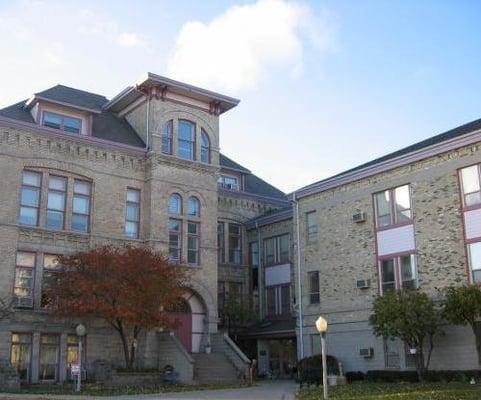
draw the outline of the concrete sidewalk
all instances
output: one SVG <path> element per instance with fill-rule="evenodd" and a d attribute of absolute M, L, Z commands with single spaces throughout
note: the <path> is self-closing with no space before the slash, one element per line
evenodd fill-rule
<path fill-rule="evenodd" d="M 119 400 L 161 400 L 165 399 L 174 400 L 271 400 L 294 400 L 298 385 L 292 381 L 264 381 L 252 387 L 228 389 L 210 390 L 190 392 L 164 393 L 156 394 L 134 395 L 115 396 L 111 397 L 103 396 L 86 396 L 56 395 L 47 395 L 9 394 L 4 394 L 0 393 L 0 400 L 17 400 L 21 399 L 30 400 Z"/>

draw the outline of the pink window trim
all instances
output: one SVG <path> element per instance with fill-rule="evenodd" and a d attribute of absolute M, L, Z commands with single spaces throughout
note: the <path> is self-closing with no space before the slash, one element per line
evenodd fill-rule
<path fill-rule="evenodd" d="M 412 192 L 410 183 L 405 183 L 394 187 L 388 188 L 378 192 L 372 194 L 373 201 L 374 205 L 374 215 L 375 227 L 376 231 L 380 231 L 397 227 L 408 225 L 413 223 L 415 219 L 412 201 Z M 409 192 L 411 218 L 405 221 L 399 222 L 396 221 L 395 190 L 404 186 L 408 186 Z M 385 191 L 389 191 L 390 195 L 390 214 L 391 220 L 390 224 L 379 227 L 378 224 L 378 214 L 376 196 L 377 194 L 387 192 Z"/>

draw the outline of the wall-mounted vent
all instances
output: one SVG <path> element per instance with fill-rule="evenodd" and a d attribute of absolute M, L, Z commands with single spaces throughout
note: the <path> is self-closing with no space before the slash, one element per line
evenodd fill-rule
<path fill-rule="evenodd" d="M 355 212 L 352 216 L 352 218 L 353 222 L 357 223 L 361 223 L 366 221 L 366 213 L 364 212 Z"/>
<path fill-rule="evenodd" d="M 374 355 L 374 349 L 371 347 L 367 348 L 361 348 L 359 351 L 359 355 L 364 358 L 372 358 Z"/>
<path fill-rule="evenodd" d="M 370 280 L 368 279 L 361 279 L 356 281 L 356 287 L 359 289 L 366 289 L 370 287 Z"/>

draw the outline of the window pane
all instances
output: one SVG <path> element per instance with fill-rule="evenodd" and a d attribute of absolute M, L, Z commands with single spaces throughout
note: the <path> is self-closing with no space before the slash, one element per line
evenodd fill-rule
<path fill-rule="evenodd" d="M 397 223 L 399 222 L 411 219 L 410 193 L 409 186 L 405 185 L 406 186 L 399 187 L 395 189 L 396 214 Z"/>
<path fill-rule="evenodd" d="M 47 208 L 50 209 L 63 211 L 65 207 L 65 194 L 56 192 L 49 192 L 48 195 Z"/>
<path fill-rule="evenodd" d="M 65 191 L 66 189 L 66 179 L 61 177 L 56 177 L 50 176 L 49 179 L 49 189 L 52 189 L 61 191 Z"/>
<path fill-rule="evenodd" d="M 17 252 L 16 259 L 16 265 L 20 266 L 33 267 L 35 266 L 35 254 L 33 253 L 21 252 Z"/>
<path fill-rule="evenodd" d="M 169 221 L 169 230 L 172 231 L 180 231 L 181 228 L 180 221 L 171 219 Z"/>
<path fill-rule="evenodd" d="M 20 212 L 20 216 L 19 220 L 20 224 L 27 225 L 34 225 L 34 226 L 38 224 L 38 215 L 37 210 L 38 209 L 34 208 L 21 207 Z"/>
<path fill-rule="evenodd" d="M 229 224 L 229 234 L 241 235 L 240 234 L 240 225 L 236 224 Z"/>
<path fill-rule="evenodd" d="M 47 112 L 44 112 L 44 117 L 43 122 L 44 126 L 51 127 L 51 128 L 60 129 L 61 127 L 62 119 L 60 115 L 55 114 Z"/>
<path fill-rule="evenodd" d="M 179 120 L 179 131 L 178 133 L 179 139 L 187 141 L 193 141 L 195 128 L 194 130 L 194 124 L 188 121 L 183 120 Z"/>
<path fill-rule="evenodd" d="M 44 264 L 43 262 L 44 268 L 49 268 L 54 269 L 58 268 L 59 264 L 57 255 L 45 254 L 44 255 Z"/>
<path fill-rule="evenodd" d="M 276 295 L 275 288 L 271 287 L 268 287 L 266 291 L 267 314 L 267 315 L 271 315 L 271 316 L 276 314 L 276 301 L 275 299 Z"/>
<path fill-rule="evenodd" d="M 83 232 L 88 232 L 88 215 L 73 214 L 72 217 L 72 228 L 74 231 Z"/>
<path fill-rule="evenodd" d="M 74 196 L 73 201 L 73 211 L 74 213 L 85 214 L 89 214 L 89 199 L 88 197 L 80 196 Z"/>
<path fill-rule="evenodd" d="M 389 225 L 391 222 L 390 193 L 391 192 L 387 191 L 375 194 L 376 204 L 377 218 L 378 226 L 382 226 Z"/>
<path fill-rule="evenodd" d="M 402 287 L 406 289 L 415 289 L 417 286 L 415 263 L 414 255 L 410 255 L 408 256 L 404 256 L 400 257 L 400 265 L 401 271 Z"/>
<path fill-rule="evenodd" d="M 25 185 L 40 187 L 41 178 L 41 174 L 29 171 L 25 171 L 24 170 L 23 175 L 22 183 Z"/>
<path fill-rule="evenodd" d="M 462 177 L 463 193 L 466 194 L 480 191 L 480 186 L 478 170 L 478 166 L 471 166 L 461 170 Z"/>
<path fill-rule="evenodd" d="M 183 120 L 179 120 L 178 131 L 178 155 L 183 158 L 188 159 L 194 159 L 194 145 L 195 129 L 195 125 L 188 121 Z"/>
<path fill-rule="evenodd" d="M 81 120 L 76 118 L 68 117 L 64 117 L 64 130 L 71 133 L 80 133 L 81 129 Z"/>
<path fill-rule="evenodd" d="M 25 187 L 22 189 L 21 198 L 21 204 L 26 206 L 37 207 L 39 206 L 39 189 Z"/>
<path fill-rule="evenodd" d="M 181 214 L 182 212 L 182 200 L 179 194 L 174 194 L 170 196 L 169 205 L 169 212 L 173 214 Z"/>
<path fill-rule="evenodd" d="M 188 223 L 188 233 L 190 234 L 194 234 L 194 235 L 198 234 L 198 224 L 194 223 Z"/>
<path fill-rule="evenodd" d="M 127 221 L 125 227 L 125 233 L 127 237 L 132 238 L 137 238 L 138 236 L 138 224 L 135 222 L 131 222 Z"/>
<path fill-rule="evenodd" d="M 470 193 L 465 195 L 465 205 L 468 206 L 481 203 L 481 193 L 479 192 L 473 192 L 475 193 Z"/>
<path fill-rule="evenodd" d="M 188 214 L 192 216 L 198 216 L 199 214 L 199 203 L 198 199 L 194 197 L 190 197 L 188 201 Z"/>
<path fill-rule="evenodd" d="M 289 235 L 283 235 L 279 237 L 279 245 L 280 249 L 279 250 L 280 258 L 279 262 L 288 262 L 289 260 Z"/>
<path fill-rule="evenodd" d="M 29 379 L 29 372 L 31 349 L 31 334 L 12 334 L 12 341 L 11 350 L 10 361 L 12 365 L 18 373 L 21 380 L 25 381 Z"/>
<path fill-rule="evenodd" d="M 273 264 L 275 261 L 275 238 L 265 239 L 265 261 L 266 265 Z"/>
<path fill-rule="evenodd" d="M 133 221 L 138 222 L 139 218 L 139 209 L 138 205 L 134 204 L 127 204 L 126 211 L 126 219 L 129 221 Z"/>
<path fill-rule="evenodd" d="M 78 194 L 82 194 L 88 196 L 90 195 L 91 184 L 88 182 L 81 181 L 77 180 L 75 180 L 74 185 L 74 193 Z"/>
<path fill-rule="evenodd" d="M 178 154 L 181 158 L 188 159 L 193 159 L 193 143 L 191 142 L 179 141 L 178 150 Z"/>
<path fill-rule="evenodd" d="M 290 314 L 290 287 L 288 286 L 282 286 L 281 289 L 281 314 L 283 315 Z"/>
<path fill-rule="evenodd" d="M 471 268 L 473 272 L 473 280 L 476 282 L 480 282 L 481 276 L 481 242 L 475 242 L 477 243 L 472 243 L 468 245 Z"/>
<path fill-rule="evenodd" d="M 128 191 L 127 189 L 127 201 L 132 202 L 139 203 L 140 201 L 140 191 L 136 190 L 129 189 Z"/>
<path fill-rule="evenodd" d="M 62 229 L 63 227 L 63 212 L 53 211 L 47 211 L 46 218 L 46 226 L 49 228 L 58 229 Z"/>
<path fill-rule="evenodd" d="M 382 280 L 381 278 L 382 283 L 382 287 L 384 291 L 388 290 L 395 289 L 395 277 L 394 264 L 394 260 L 390 259 L 392 260 L 385 260 L 381 261 L 381 270 Z"/>

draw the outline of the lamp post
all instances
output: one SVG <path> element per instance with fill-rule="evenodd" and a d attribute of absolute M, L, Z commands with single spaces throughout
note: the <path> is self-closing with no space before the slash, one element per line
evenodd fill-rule
<path fill-rule="evenodd" d="M 319 333 L 320 333 L 321 345 L 322 368 L 323 372 L 323 398 L 328 399 L 327 375 L 327 370 L 326 347 L 326 335 L 328 327 L 328 322 L 321 315 L 316 322 L 316 327 Z"/>
<path fill-rule="evenodd" d="M 80 392 L 81 388 L 81 384 L 82 364 L 82 337 L 86 335 L 87 331 L 86 327 L 82 324 L 81 323 L 76 326 L 76 333 L 78 337 L 79 342 L 78 343 L 78 372 L 77 379 L 76 392 Z"/>

